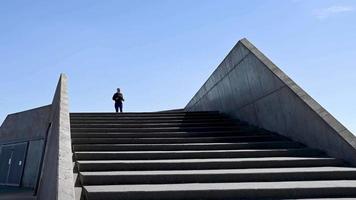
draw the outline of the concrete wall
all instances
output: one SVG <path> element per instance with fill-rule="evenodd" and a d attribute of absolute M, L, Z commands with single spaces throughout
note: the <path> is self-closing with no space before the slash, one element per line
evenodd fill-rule
<path fill-rule="evenodd" d="M 7 116 L 0 128 L 0 153 L 3 145 L 19 143 L 28 142 L 28 146 L 22 180 L 20 186 L 28 188 L 35 188 L 37 182 L 37 178 L 39 174 L 40 167 L 40 163 L 42 158 L 43 150 L 43 143 L 49 123 L 51 105 L 41 107 L 22 112 L 11 114 Z"/>
<path fill-rule="evenodd" d="M 0 128 L 0 143 L 11 143 L 20 141 L 26 141 L 38 139 L 42 139 L 45 137 L 49 122 L 51 106 L 47 105 L 42 107 L 37 108 L 21 112 L 8 115 L 4 121 Z"/>
<path fill-rule="evenodd" d="M 28 142 L 28 146 L 21 187 L 37 188 L 36 192 L 39 200 L 74 200 L 74 188 L 71 143 L 70 126 L 68 102 L 67 83 L 67 78 L 63 73 L 59 80 L 52 103 L 51 105 L 46 106 L 22 112 L 9 115 L 0 128 L 0 154 L 1 152 L 1 145 L 23 142 Z"/>
<path fill-rule="evenodd" d="M 284 73 L 246 39 L 242 39 L 235 46 L 186 106 L 184 110 L 191 111 L 202 111 L 217 110 L 228 115 L 233 118 L 245 121 L 251 124 L 286 136 L 292 139 L 303 143 L 311 147 L 323 150 L 333 157 L 337 157 L 356 165 L 356 139 L 349 131 Z"/>
<path fill-rule="evenodd" d="M 44 146 L 44 140 L 42 139 L 40 140 L 33 140 L 29 141 L 26 160 L 23 177 L 22 178 L 22 185 L 23 187 L 34 188 L 36 187 L 41 165 L 42 158 Z"/>
<path fill-rule="evenodd" d="M 74 189 L 73 174 L 72 157 L 71 142 L 70 127 L 68 103 L 67 82 L 66 76 L 62 74 L 59 81 L 51 107 L 51 115 L 50 119 L 51 125 L 46 141 L 46 149 L 43 163 L 43 167 L 38 190 L 38 200 L 70 200 L 74 199 Z"/>

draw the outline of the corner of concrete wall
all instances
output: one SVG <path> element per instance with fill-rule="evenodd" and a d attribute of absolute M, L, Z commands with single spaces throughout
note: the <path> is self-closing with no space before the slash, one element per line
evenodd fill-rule
<path fill-rule="evenodd" d="M 46 130 L 48 126 L 49 120 L 50 115 L 51 105 L 48 105 L 17 113 L 9 114 L 4 121 L 0 128 L 0 143 L 6 143 L 19 141 L 26 141 L 40 138 L 44 138 L 46 134 Z"/>
<path fill-rule="evenodd" d="M 39 200 L 74 200 L 74 184 L 73 177 L 72 158 L 71 141 L 70 126 L 68 102 L 67 81 L 67 77 L 63 74 L 61 74 L 52 103 L 51 112 L 51 126 L 46 139 L 46 146 L 41 175 L 37 194 Z"/>
<path fill-rule="evenodd" d="M 46 135 L 47 130 L 49 123 L 51 111 L 51 105 L 41 107 L 21 112 L 8 115 L 0 128 L 0 154 L 1 152 L 1 145 L 7 145 L 17 143 L 27 142 L 28 146 L 21 184 L 21 187 L 31 188 L 35 188 L 37 181 L 38 176 L 43 152 L 43 142 Z"/>
<path fill-rule="evenodd" d="M 240 40 L 186 106 L 185 110 L 189 111 L 212 110 L 217 110 L 234 118 L 245 121 L 251 124 L 286 136 L 292 139 L 303 143 L 311 147 L 323 150 L 333 157 L 337 157 L 356 165 L 356 139 L 350 132 L 328 112 L 293 81 L 253 45 L 245 38 Z"/>

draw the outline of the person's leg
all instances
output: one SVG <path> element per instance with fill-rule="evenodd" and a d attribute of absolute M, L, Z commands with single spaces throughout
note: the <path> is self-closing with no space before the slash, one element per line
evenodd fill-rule
<path fill-rule="evenodd" d="M 122 114 L 123 110 L 123 104 L 120 104 L 120 111 Z"/>
<path fill-rule="evenodd" d="M 118 113 L 118 109 L 119 107 L 118 103 L 115 103 L 115 109 L 116 113 Z"/>

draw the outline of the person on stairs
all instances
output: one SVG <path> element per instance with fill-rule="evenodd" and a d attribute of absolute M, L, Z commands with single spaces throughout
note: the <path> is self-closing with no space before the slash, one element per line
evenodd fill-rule
<path fill-rule="evenodd" d="M 120 88 L 117 88 L 117 92 L 113 95 L 112 100 L 115 101 L 115 106 L 116 114 L 120 108 L 120 111 L 122 114 L 123 110 L 122 112 L 123 108 L 123 102 L 124 100 L 123 95 L 120 91 Z"/>

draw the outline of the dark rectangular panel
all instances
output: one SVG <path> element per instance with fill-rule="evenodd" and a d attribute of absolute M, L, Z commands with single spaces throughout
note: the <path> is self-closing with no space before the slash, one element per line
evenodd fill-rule
<path fill-rule="evenodd" d="M 6 185 L 9 173 L 11 161 L 10 159 L 11 159 L 13 152 L 11 147 L 7 146 L 3 146 L 2 151 L 0 157 L 0 184 L 2 185 Z"/>
<path fill-rule="evenodd" d="M 8 179 L 8 185 L 16 186 L 20 186 L 24 167 L 24 163 L 26 158 L 27 146 L 28 143 L 26 142 L 22 143 L 15 144 L 13 147 L 14 147 L 12 158 L 12 162 L 10 168 Z"/>

